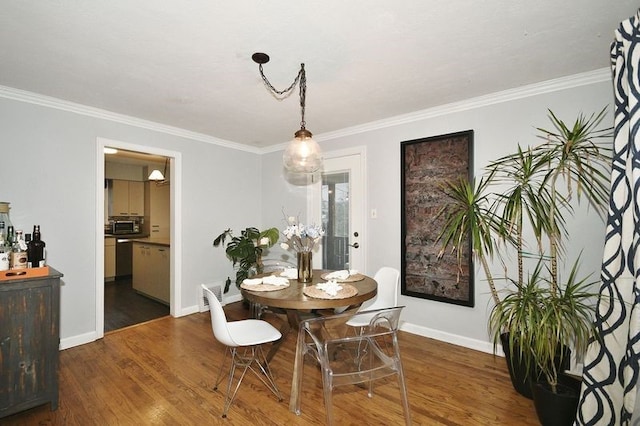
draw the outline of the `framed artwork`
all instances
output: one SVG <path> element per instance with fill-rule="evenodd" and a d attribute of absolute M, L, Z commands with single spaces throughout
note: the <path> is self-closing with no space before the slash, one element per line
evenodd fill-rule
<path fill-rule="evenodd" d="M 401 228 L 402 242 L 401 293 L 405 295 L 472 307 L 474 306 L 474 281 L 470 241 L 468 237 L 464 243 L 468 249 L 462 260 L 462 267 L 459 268 L 455 253 L 449 251 L 440 258 L 437 257 L 442 245 L 437 240 L 445 222 L 444 215 L 437 216 L 441 209 L 450 201 L 442 189 L 446 181 L 456 181 L 463 177 L 471 180 L 473 172 L 473 130 L 401 142 Z"/>

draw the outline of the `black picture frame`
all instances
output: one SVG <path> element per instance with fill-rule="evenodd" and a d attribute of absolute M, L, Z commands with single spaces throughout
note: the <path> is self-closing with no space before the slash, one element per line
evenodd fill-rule
<path fill-rule="evenodd" d="M 421 298 L 470 307 L 474 307 L 474 279 L 470 237 L 466 238 L 465 244 L 468 248 L 463 255 L 462 264 L 460 269 L 455 253 L 449 251 L 437 258 L 442 246 L 437 240 L 445 221 L 444 216 L 437 213 L 450 201 L 442 189 L 446 181 L 459 180 L 461 176 L 473 181 L 473 129 L 459 132 L 401 142 L 401 231 L 402 239 L 401 294 Z"/>

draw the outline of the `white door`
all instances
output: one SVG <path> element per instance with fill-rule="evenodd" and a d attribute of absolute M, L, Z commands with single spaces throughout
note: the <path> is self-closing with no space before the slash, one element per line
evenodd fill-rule
<path fill-rule="evenodd" d="M 308 210 L 310 214 L 309 223 L 322 223 L 325 230 L 325 235 L 317 253 L 314 253 L 314 268 L 319 268 L 332 270 L 353 269 L 365 272 L 365 251 L 366 245 L 364 187 L 364 149 L 360 148 L 354 151 L 341 153 L 325 153 L 323 170 L 320 181 L 312 186 Z"/>

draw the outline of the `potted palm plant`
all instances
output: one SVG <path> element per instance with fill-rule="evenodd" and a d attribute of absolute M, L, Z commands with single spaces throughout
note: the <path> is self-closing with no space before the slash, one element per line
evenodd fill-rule
<path fill-rule="evenodd" d="M 563 372 L 569 367 L 571 348 L 578 354 L 583 354 L 590 339 L 595 336 L 593 317 L 595 295 L 592 291 L 594 282 L 577 278 L 578 262 L 574 263 L 568 277 L 555 287 L 549 280 L 550 274 L 543 260 L 539 260 L 522 284 L 512 281 L 513 287 L 491 311 L 490 322 L 494 342 L 500 341 L 505 349 L 506 358 L 515 365 L 510 368 L 521 368 L 523 375 L 513 374 L 514 386 L 527 387 L 524 394 L 533 398 L 536 411 L 541 422 L 544 426 L 573 424 L 578 403 L 580 381 Z"/>
<path fill-rule="evenodd" d="M 227 229 L 214 239 L 213 244 L 216 247 L 223 245 L 227 239 L 229 240 L 226 246 L 225 251 L 227 256 L 232 262 L 234 267 L 237 265 L 235 285 L 239 287 L 243 280 L 253 275 L 258 274 L 263 272 L 263 251 L 276 244 L 279 238 L 279 230 L 275 227 L 261 231 L 254 227 L 249 227 L 241 231 L 241 236 L 233 236 L 232 229 Z M 230 280 L 228 279 L 225 286 L 224 293 L 228 292 L 230 284 Z"/>
<path fill-rule="evenodd" d="M 602 145 L 602 140 L 611 136 L 611 129 L 599 129 L 605 114 L 605 109 L 589 116 L 579 115 L 571 128 L 549 110 L 553 130 L 538 129 L 544 143 L 524 149 L 519 146 L 516 152 L 490 163 L 482 177 L 473 183 L 464 180 L 449 183 L 442 189 L 451 197 L 451 203 L 439 213 L 445 215 L 445 224 L 440 234 L 441 253 L 453 249 L 461 260 L 469 237 L 474 258 L 480 262 L 488 282 L 494 304 L 489 323 L 495 347 L 501 342 L 514 380 L 512 366 L 523 365 L 527 375 L 535 366 L 557 392 L 558 363 L 548 364 L 550 360 L 560 358 L 562 344 L 582 353 L 593 330 L 588 326 L 591 322 L 590 283 L 578 277 L 578 260 L 574 263 L 568 278 L 562 281 L 558 265 L 564 258 L 568 238 L 567 221 L 577 207 L 584 203 L 603 216 L 608 203 L 611 150 Z M 496 277 L 491 268 L 497 259 L 501 265 L 506 295 L 502 297 L 496 286 Z M 522 383 L 514 381 L 514 387 L 521 393 L 531 392 Z M 559 333 L 549 343 L 550 332 Z"/>

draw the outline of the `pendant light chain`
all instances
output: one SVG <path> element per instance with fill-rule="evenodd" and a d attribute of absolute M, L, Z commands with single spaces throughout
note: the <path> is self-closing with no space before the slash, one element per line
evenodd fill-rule
<path fill-rule="evenodd" d="M 319 171 L 322 167 L 322 152 L 318 144 L 312 137 L 312 133 L 306 129 L 305 115 L 306 109 L 306 94 L 307 84 L 305 68 L 305 64 L 301 63 L 300 69 L 292 84 L 284 90 L 278 90 L 272 85 L 264 74 L 263 65 L 269 62 L 269 57 L 266 53 L 256 52 L 251 57 L 253 61 L 259 64 L 259 70 L 261 78 L 271 94 L 279 100 L 282 100 L 291 95 L 297 84 L 299 84 L 299 90 L 301 114 L 301 128 L 294 133 L 294 138 L 285 148 L 283 154 L 283 164 L 288 173 L 312 175 L 311 181 L 315 181 L 313 174 Z"/>
<path fill-rule="evenodd" d="M 297 84 L 300 83 L 300 95 L 301 117 L 301 128 L 304 129 L 306 124 L 305 119 L 306 91 L 306 73 L 304 67 L 304 63 L 301 64 L 301 69 L 290 86 L 283 90 L 276 89 L 270 82 L 264 73 L 262 64 L 260 62 L 259 67 L 259 72 L 264 82 L 271 91 L 275 94 L 282 97 L 282 99 L 289 96 Z"/>
<path fill-rule="evenodd" d="M 300 95 L 301 117 L 301 129 L 305 129 L 306 121 L 305 123 L 306 93 L 306 73 L 304 67 L 304 63 L 302 63 L 301 68 L 299 73 L 300 85 Z"/>

